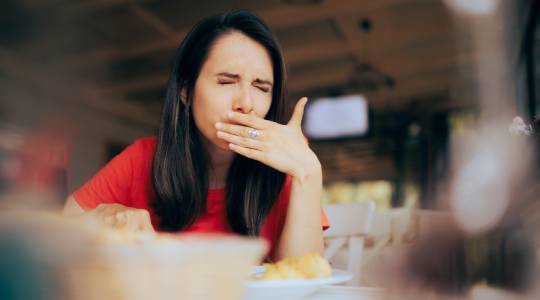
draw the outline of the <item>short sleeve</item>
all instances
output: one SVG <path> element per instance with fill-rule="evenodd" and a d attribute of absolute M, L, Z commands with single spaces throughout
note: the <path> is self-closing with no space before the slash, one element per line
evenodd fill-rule
<path fill-rule="evenodd" d="M 323 230 L 327 230 L 330 226 L 328 219 L 325 212 L 324 213 L 324 208 L 322 211 L 322 226 Z"/>
<path fill-rule="evenodd" d="M 81 187 L 75 191 L 73 195 L 77 203 L 85 210 L 89 210 L 93 209 L 100 204 L 109 203 L 118 203 L 124 205 L 129 206 L 130 197 L 133 178 L 134 164 L 136 158 L 140 150 L 137 142 L 128 147 L 109 162 L 95 175 Z"/>

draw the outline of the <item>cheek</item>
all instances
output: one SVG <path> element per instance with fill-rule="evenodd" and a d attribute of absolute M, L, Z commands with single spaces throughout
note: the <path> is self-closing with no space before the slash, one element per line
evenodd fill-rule
<path fill-rule="evenodd" d="M 216 90 L 210 87 L 206 87 L 195 91 L 195 95 L 193 101 L 193 116 L 195 120 L 195 123 L 198 129 L 210 139 L 215 133 L 215 129 L 214 124 L 219 121 L 225 121 L 225 113 L 231 110 L 230 97 L 225 94 L 226 93 L 216 91 Z"/>
<path fill-rule="evenodd" d="M 270 96 L 269 98 L 265 98 L 260 100 L 261 101 L 257 101 L 255 105 L 254 110 L 257 116 L 264 118 L 270 109 L 272 101 L 272 99 Z"/>

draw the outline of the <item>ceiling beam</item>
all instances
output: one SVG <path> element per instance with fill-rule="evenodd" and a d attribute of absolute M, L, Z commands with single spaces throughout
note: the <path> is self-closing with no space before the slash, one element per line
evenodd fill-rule
<path fill-rule="evenodd" d="M 452 55 L 452 43 L 436 43 L 434 48 L 409 49 L 401 52 L 399 56 L 377 57 L 372 63 L 375 67 L 392 76 L 398 76 L 406 73 L 415 72 L 426 69 L 451 67 L 456 61 L 456 57 Z M 316 61 L 319 61 L 348 54 L 357 50 L 353 44 L 346 45 L 339 41 L 331 41 L 321 42 L 316 45 L 306 45 L 290 49 L 285 51 L 284 55 L 289 66 L 305 64 Z M 104 92 L 119 94 L 134 91 L 138 91 L 163 86 L 166 82 L 169 75 L 164 72 L 148 75 L 144 77 L 118 83 L 112 84 L 104 88 Z M 321 77 L 320 74 L 303 74 L 304 77 L 319 77 L 315 82 L 324 82 L 325 78 L 329 78 L 332 84 L 337 79 L 330 76 Z M 303 87 L 307 84 L 302 83 L 297 85 L 291 84 L 291 86 L 299 86 L 292 88 L 296 91 L 301 91 L 299 87 Z M 471 62 L 468 58 L 464 63 Z M 305 82 L 311 81 L 307 78 Z M 341 74 L 342 70 L 337 72 Z"/>
<path fill-rule="evenodd" d="M 107 94 L 124 94 L 130 92 L 135 92 L 144 90 L 157 88 L 161 86 L 166 86 L 168 79 L 168 74 L 164 73 L 160 73 L 158 74 L 150 75 L 140 78 L 128 81 L 112 84 L 101 90 Z"/>
<path fill-rule="evenodd" d="M 307 6 L 299 5 L 284 6 L 257 12 L 257 15 L 264 19 L 273 30 L 294 26 L 305 23 L 314 22 L 328 18 L 329 14 L 334 15 L 338 15 L 348 13 L 363 13 L 411 0 L 388 0 L 368 1 L 346 0 L 326 0 L 320 4 Z M 89 52 L 68 57 L 63 60 L 64 63 L 80 67 L 88 67 L 97 64 L 104 64 L 116 60 L 126 59 L 151 53 L 156 51 L 169 49 L 177 47 L 188 32 L 187 28 L 181 30 L 177 30 L 175 34 L 161 41 L 141 42 L 139 46 L 126 49 L 122 49 L 115 47 L 93 50 Z M 125 0 L 111 0 L 114 1 L 122 1 L 124 4 L 130 2 Z"/>
<path fill-rule="evenodd" d="M 105 97 L 96 89 L 79 82 L 74 82 L 67 78 L 60 78 L 60 75 L 56 76 L 49 73 L 45 73 L 42 69 L 25 64 L 23 60 L 19 59 L 15 53 L 7 49 L 0 48 L 0 68 L 4 70 L 11 77 L 18 81 L 28 83 L 33 91 L 44 96 L 48 96 L 59 101 L 76 101 L 81 104 L 99 111 L 109 113 L 118 117 L 136 122 L 147 126 L 156 127 L 159 123 L 159 115 L 150 114 L 145 108 L 122 99 Z"/>
<path fill-rule="evenodd" d="M 153 0 L 87 0 L 83 1 L 67 1 L 59 10 L 59 14 L 63 15 L 86 14 L 98 12 L 103 10 L 110 9 L 116 7 L 129 5 L 134 4 L 141 4 L 145 2 L 155 1 Z"/>
<path fill-rule="evenodd" d="M 354 66 L 350 66 L 346 67 L 341 67 L 330 69 L 323 71 L 315 73 L 307 74 L 298 74 L 289 78 L 288 87 L 291 94 L 304 92 L 314 87 L 330 86 L 340 84 L 347 82 L 351 75 L 354 70 Z"/>
<path fill-rule="evenodd" d="M 366 60 L 365 49 L 367 40 L 364 38 L 364 34 L 360 31 L 357 24 L 358 20 L 357 15 L 353 18 L 347 18 L 339 16 L 334 16 L 334 20 L 336 24 L 338 29 L 343 36 L 346 47 L 350 52 L 357 62 L 361 62 Z"/>
<path fill-rule="evenodd" d="M 339 56 L 345 55 L 352 52 L 355 49 L 350 49 L 348 45 L 342 41 L 330 40 L 328 41 L 321 41 L 316 44 L 304 45 L 297 47 L 292 48 L 284 49 L 283 54 L 284 54 L 287 65 L 300 65 L 312 62 Z"/>
<path fill-rule="evenodd" d="M 405 53 L 401 58 L 393 58 L 386 64 L 381 67 L 386 71 L 382 73 L 388 74 L 400 84 L 403 78 L 417 77 L 436 72 L 449 73 L 455 73 L 465 67 L 472 65 L 474 62 L 475 56 L 471 54 L 464 54 L 458 57 L 447 55 L 425 55 L 421 61 L 421 56 L 414 60 L 402 59 L 408 57 Z M 336 68 L 325 69 L 315 73 L 311 72 L 307 73 L 294 74 L 290 74 L 288 86 L 289 90 L 292 94 L 305 92 L 314 88 L 329 87 L 342 84 L 348 81 L 354 70 L 354 65 L 344 67 L 340 65 Z M 168 78 L 168 74 L 164 73 L 159 73 L 128 81 L 110 85 L 102 90 L 105 94 L 117 95 L 157 88 L 166 86 Z"/>
<path fill-rule="evenodd" d="M 139 3 L 134 3 L 129 6 L 132 13 L 139 18 L 149 26 L 159 32 L 165 37 L 175 37 L 175 30 L 157 16 L 141 6 Z"/>

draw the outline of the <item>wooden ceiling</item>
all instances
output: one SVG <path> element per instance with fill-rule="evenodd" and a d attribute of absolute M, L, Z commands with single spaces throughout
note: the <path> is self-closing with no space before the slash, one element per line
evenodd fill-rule
<path fill-rule="evenodd" d="M 11 0 L 11 8 L 18 21 L 13 21 L 19 28 L 6 37 L 1 50 L 13 60 L 25 63 L 28 68 L 43 75 L 59 73 L 66 74 L 97 91 L 102 105 L 117 107 L 117 114 L 127 114 L 136 110 L 139 114 L 139 118 L 157 120 L 171 59 L 176 48 L 190 27 L 203 17 L 226 10 L 239 8 L 250 9 L 264 19 L 275 32 L 283 48 L 289 70 L 289 83 L 290 99 L 294 100 L 303 95 L 316 96 L 358 92 L 365 93 L 374 109 L 400 109 L 412 103 L 426 99 L 436 105 L 448 96 L 457 67 L 462 69 L 471 63 L 472 55 L 467 49 L 456 50 L 457 35 L 453 29 L 451 16 L 442 1 L 432 0 L 269 0 L 265 1 L 229 0 L 166 1 L 154 0 L 31 0 L 19 1 Z"/>

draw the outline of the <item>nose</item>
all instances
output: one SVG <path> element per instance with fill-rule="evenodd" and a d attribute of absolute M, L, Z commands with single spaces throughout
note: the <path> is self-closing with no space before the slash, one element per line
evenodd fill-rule
<path fill-rule="evenodd" d="M 253 100 L 248 87 L 243 86 L 239 90 L 233 102 L 233 111 L 248 114 L 253 110 Z"/>

